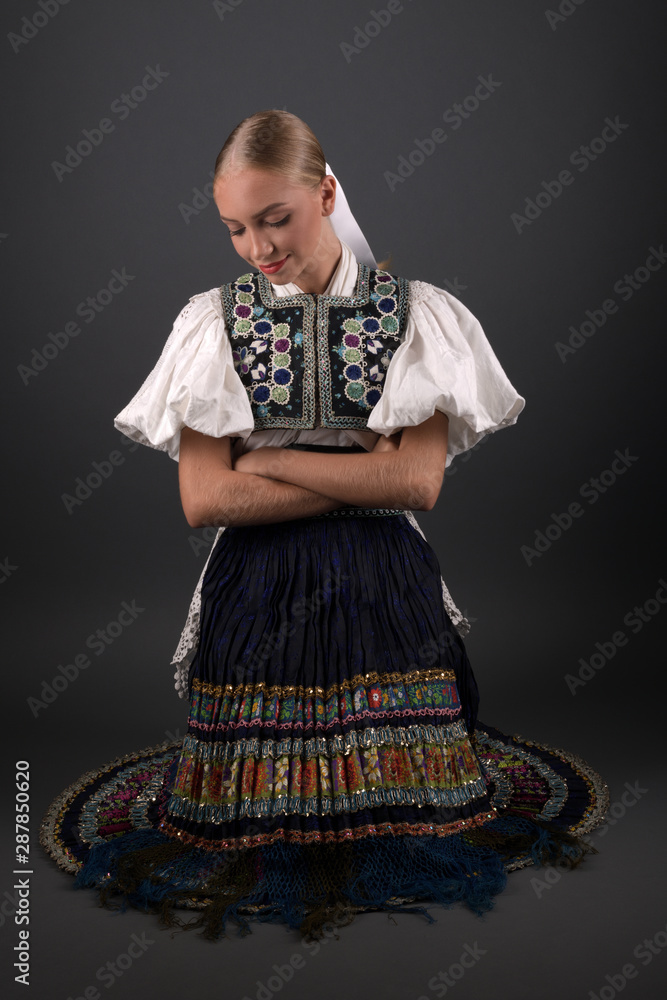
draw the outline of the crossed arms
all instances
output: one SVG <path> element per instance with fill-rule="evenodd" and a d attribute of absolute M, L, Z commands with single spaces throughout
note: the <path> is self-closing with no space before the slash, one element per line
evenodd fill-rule
<path fill-rule="evenodd" d="M 191 527 L 264 524 L 326 513 L 345 504 L 367 507 L 431 510 L 437 500 L 443 481 L 447 451 L 448 417 L 437 411 L 419 426 L 408 427 L 388 438 L 380 436 L 373 450 L 367 453 L 329 454 L 263 446 L 244 454 L 232 463 L 230 437 L 214 438 L 185 427 L 181 434 L 179 465 L 179 483 L 182 506 Z"/>

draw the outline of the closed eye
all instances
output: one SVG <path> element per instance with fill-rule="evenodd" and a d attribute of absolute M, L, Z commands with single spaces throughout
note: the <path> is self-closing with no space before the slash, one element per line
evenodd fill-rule
<path fill-rule="evenodd" d="M 288 223 L 290 219 L 290 215 L 289 214 L 277 222 L 273 223 L 267 223 L 267 225 L 273 228 L 278 228 Z M 245 226 L 235 231 L 230 231 L 230 237 L 234 237 L 240 235 L 244 232 Z"/>

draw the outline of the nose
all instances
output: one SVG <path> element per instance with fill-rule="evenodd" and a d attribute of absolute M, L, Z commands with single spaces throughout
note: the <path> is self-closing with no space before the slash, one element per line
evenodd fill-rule
<path fill-rule="evenodd" d="M 269 258 L 273 252 L 273 244 L 265 231 L 250 232 L 250 243 L 251 255 L 256 262 L 261 262 Z"/>

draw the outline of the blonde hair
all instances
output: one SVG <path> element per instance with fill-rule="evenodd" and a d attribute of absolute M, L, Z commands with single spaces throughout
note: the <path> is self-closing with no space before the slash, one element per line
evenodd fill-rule
<path fill-rule="evenodd" d="M 271 170 L 283 175 L 294 183 L 309 187 L 319 184 L 326 175 L 326 159 L 318 139 L 306 123 L 294 114 L 278 109 L 270 109 L 255 113 L 241 121 L 229 135 L 215 161 L 214 182 L 226 173 L 246 167 Z M 387 269 L 392 255 L 377 264 L 378 268 Z"/>
<path fill-rule="evenodd" d="M 215 161 L 214 180 L 228 172 L 248 166 L 278 172 L 295 183 L 310 187 L 319 183 L 326 175 L 326 161 L 321 145 L 308 125 L 295 115 L 283 110 L 272 109 L 258 112 L 246 118 L 237 125 L 226 140 Z"/>

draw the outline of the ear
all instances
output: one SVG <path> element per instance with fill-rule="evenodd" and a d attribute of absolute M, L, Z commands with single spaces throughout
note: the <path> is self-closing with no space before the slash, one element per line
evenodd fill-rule
<path fill-rule="evenodd" d="M 326 175 L 321 182 L 320 191 L 322 210 L 322 216 L 327 217 L 333 213 L 335 207 L 336 193 L 336 179 L 330 175 Z"/>

